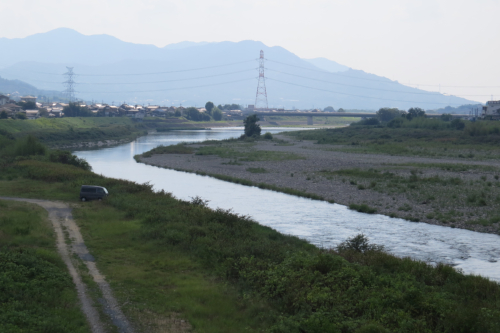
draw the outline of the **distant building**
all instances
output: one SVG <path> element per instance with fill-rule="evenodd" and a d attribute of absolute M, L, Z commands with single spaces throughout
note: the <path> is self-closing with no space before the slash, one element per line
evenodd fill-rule
<path fill-rule="evenodd" d="M 39 110 L 26 110 L 25 112 L 27 119 L 35 119 L 39 118 Z"/>
<path fill-rule="evenodd" d="M 25 97 L 21 97 L 21 101 L 24 102 L 31 102 L 36 103 L 37 98 L 32 96 L 23 96 Z"/>
<path fill-rule="evenodd" d="M 492 118 L 499 119 L 500 117 L 500 101 L 488 101 L 485 106 L 482 107 L 482 114 L 481 114 L 483 118 Z"/>
<path fill-rule="evenodd" d="M 9 103 L 10 99 L 8 96 L 0 94 L 0 105 L 4 105 Z"/>

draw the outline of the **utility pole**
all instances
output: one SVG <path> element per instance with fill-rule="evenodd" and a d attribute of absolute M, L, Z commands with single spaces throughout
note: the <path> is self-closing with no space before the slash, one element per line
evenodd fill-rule
<path fill-rule="evenodd" d="M 261 108 L 263 108 L 268 109 L 268 105 L 267 94 L 265 83 L 264 68 L 264 53 L 261 49 L 260 53 L 259 66 L 259 74 L 257 90 L 256 94 L 255 107 L 256 109 Z"/>
<path fill-rule="evenodd" d="M 67 77 L 67 80 L 62 83 L 66 85 L 66 89 L 65 92 L 68 98 L 69 102 L 74 102 L 75 97 L 74 94 L 75 93 L 74 89 L 75 81 L 74 82 L 73 78 L 75 75 L 73 71 L 73 67 L 65 67 L 67 68 L 67 72 L 63 74 Z"/>

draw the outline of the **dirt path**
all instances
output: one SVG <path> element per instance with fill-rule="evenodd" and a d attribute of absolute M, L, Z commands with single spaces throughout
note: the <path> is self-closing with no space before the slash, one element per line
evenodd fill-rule
<path fill-rule="evenodd" d="M 77 290 L 82 309 L 94 333 L 106 333 L 105 326 L 99 318 L 99 314 L 93 305 L 92 299 L 87 293 L 87 287 L 83 282 L 71 259 L 71 254 L 77 254 L 85 264 L 90 274 L 99 287 L 103 298 L 98 301 L 104 305 L 104 311 L 110 318 L 112 322 L 121 333 L 126 333 L 133 332 L 133 329 L 121 310 L 115 298 L 113 297 L 111 289 L 104 276 L 100 273 L 95 264 L 95 260 L 88 250 L 84 243 L 83 238 L 76 223 L 73 219 L 71 212 L 71 207 L 67 204 L 62 202 L 32 199 L 0 197 L 3 200 L 10 200 L 21 201 L 36 204 L 46 209 L 49 214 L 49 218 L 56 233 L 58 251 L 67 267 L 75 285 Z M 68 232 L 71 246 L 69 250 L 64 237 L 63 229 Z"/>

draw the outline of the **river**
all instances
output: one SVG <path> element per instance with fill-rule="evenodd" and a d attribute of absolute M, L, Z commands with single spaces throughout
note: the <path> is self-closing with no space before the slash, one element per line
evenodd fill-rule
<path fill-rule="evenodd" d="M 225 182 L 209 177 L 155 167 L 136 162 L 132 157 L 160 145 L 170 145 L 182 142 L 195 142 L 207 140 L 219 140 L 240 136 L 243 132 L 242 128 L 220 128 L 211 130 L 195 131 L 187 130 L 156 133 L 141 137 L 130 143 L 101 149 L 73 152 L 78 156 L 85 159 L 92 165 L 94 172 L 109 177 L 125 179 L 141 183 L 148 182 L 154 185 L 155 190 L 164 190 L 172 193 L 175 197 L 186 200 L 198 196 L 209 201 L 209 207 L 216 208 L 231 209 L 236 213 L 250 216 L 259 223 L 273 228 L 282 233 L 298 236 L 320 247 L 333 247 L 348 238 L 360 233 L 365 234 L 373 243 L 384 245 L 387 251 L 401 257 L 407 256 L 430 263 L 442 262 L 452 265 L 466 273 L 481 275 L 500 282 L 500 236 L 413 222 L 381 215 L 368 215 L 349 210 L 346 206 L 302 198 L 272 191 Z M 266 132 L 276 133 L 293 129 L 285 128 L 264 128 Z"/>

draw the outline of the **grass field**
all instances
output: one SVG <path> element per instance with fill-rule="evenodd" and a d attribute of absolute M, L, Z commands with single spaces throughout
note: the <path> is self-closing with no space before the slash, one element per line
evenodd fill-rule
<path fill-rule="evenodd" d="M 333 150 L 360 153 L 370 153 L 396 155 L 440 157 L 457 157 L 466 160 L 496 159 L 500 158 L 500 125 L 495 122 L 465 122 L 462 130 L 446 127 L 446 122 L 436 119 L 425 119 L 423 120 L 414 120 L 413 123 L 406 121 L 407 126 L 393 128 L 386 126 L 351 126 L 339 129 L 324 129 L 312 131 L 305 131 L 289 132 L 285 134 L 304 140 L 314 140 L 326 150 Z"/>
<path fill-rule="evenodd" d="M 54 233 L 48 220 L 46 211 L 36 205 L 0 200 L 0 332 L 91 332 L 85 318 L 81 312 L 73 282 L 56 250 Z"/>

